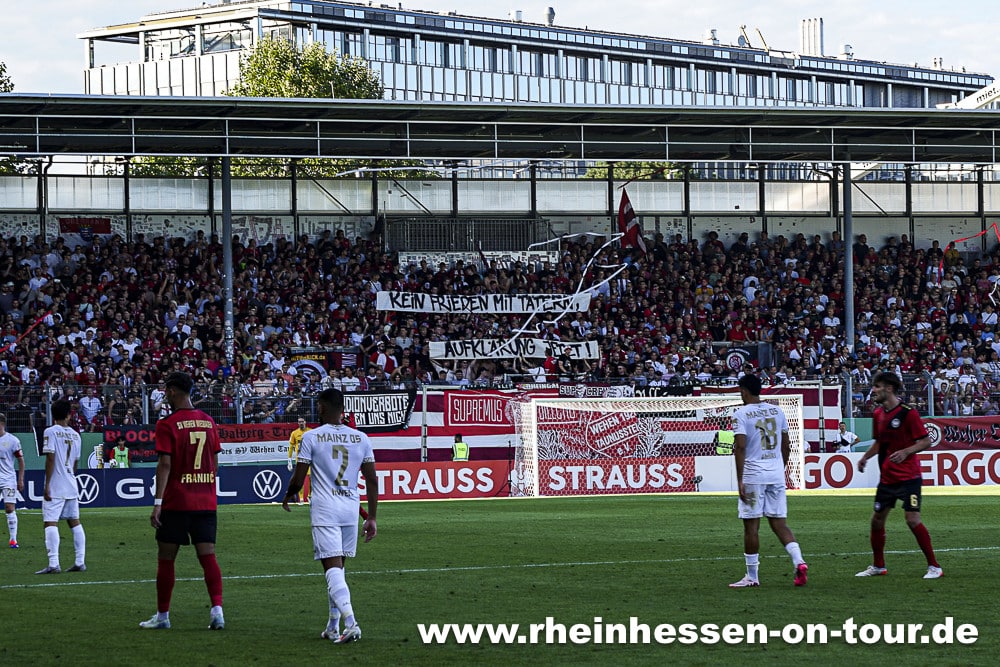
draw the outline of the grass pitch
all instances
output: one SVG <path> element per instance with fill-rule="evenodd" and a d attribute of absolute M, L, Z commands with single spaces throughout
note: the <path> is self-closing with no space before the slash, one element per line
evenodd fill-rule
<path fill-rule="evenodd" d="M 325 582 L 312 559 L 307 507 L 296 507 L 290 516 L 275 506 L 232 506 L 219 509 L 219 559 L 225 581 L 226 630 L 208 632 L 208 599 L 192 547 L 181 550 L 169 631 L 141 631 L 136 625 L 155 611 L 155 545 L 146 509 L 85 509 L 81 517 L 88 535 L 88 572 L 41 577 L 31 574 L 46 564 L 40 514 L 19 511 L 21 549 L 0 551 L 0 661 L 6 665 L 278 665 L 340 663 L 380 665 L 641 664 L 717 665 L 762 662 L 769 666 L 815 664 L 994 665 L 1000 649 L 1000 611 L 995 563 L 1000 555 L 997 498 L 989 494 L 961 495 L 934 489 L 925 494 L 924 516 L 946 576 L 940 580 L 923 581 L 926 566 L 899 508 L 890 516 L 886 578 L 854 578 L 871 561 L 867 537 L 872 494 L 791 494 L 789 522 L 811 567 L 808 586 L 794 589 L 790 561 L 772 534 L 762 527 L 760 589 L 731 590 L 726 585 L 743 575 L 741 528 L 733 495 L 682 495 L 384 504 L 380 509 L 379 536 L 348 563 L 348 581 L 364 639 L 339 647 L 318 638 L 327 614 Z M 544 623 L 547 616 L 562 624 L 626 623 L 634 616 L 646 624 L 766 623 L 772 629 L 791 623 L 823 623 L 835 628 L 851 617 L 858 623 L 922 623 L 926 629 L 950 616 L 978 627 L 979 639 L 972 645 L 787 644 L 775 639 L 756 645 L 487 644 L 423 645 L 417 623 Z M 72 541 L 64 522 L 61 526 L 63 568 L 72 563 Z"/>

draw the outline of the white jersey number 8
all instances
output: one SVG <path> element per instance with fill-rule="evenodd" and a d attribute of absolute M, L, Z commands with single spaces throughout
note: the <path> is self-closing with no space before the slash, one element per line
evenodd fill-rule
<path fill-rule="evenodd" d="M 761 438 L 761 448 L 766 451 L 776 449 L 779 441 L 778 437 L 776 420 L 772 417 L 757 420 L 754 425 Z"/>

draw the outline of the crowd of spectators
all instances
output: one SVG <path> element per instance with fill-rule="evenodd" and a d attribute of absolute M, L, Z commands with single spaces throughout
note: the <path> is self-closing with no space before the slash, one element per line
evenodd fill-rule
<path fill-rule="evenodd" d="M 165 407 L 158 383 L 171 370 L 189 371 L 199 381 L 194 401 L 224 421 L 235 421 L 238 403 L 247 421 L 289 421 L 308 407 L 307 397 L 325 384 L 353 390 L 438 384 L 485 387 L 512 380 L 590 380 L 648 387 L 732 381 L 751 367 L 773 383 L 802 379 L 852 380 L 852 411 L 864 415 L 871 376 L 885 368 L 908 378 L 909 399 L 926 411 L 927 383 L 934 383 L 937 415 L 997 414 L 1000 362 L 996 283 L 1000 273 L 1000 250 L 969 262 L 951 245 L 917 249 L 905 235 L 872 247 L 863 233 L 849 249 L 836 231 L 827 238 L 743 233 L 727 247 L 713 231 L 704 239 L 648 239 L 648 253 L 585 242 L 563 242 L 557 262 L 530 266 L 427 265 L 403 266 L 374 239 L 347 239 L 342 231 L 325 231 L 317 238 L 280 239 L 264 245 L 234 237 L 235 361 L 226 364 L 222 279 L 222 246 L 218 237 L 126 239 L 116 235 L 76 247 L 27 237 L 0 239 L 0 384 L 9 404 L 36 413 L 47 395 L 74 398 L 76 426 L 85 430 L 156 419 Z M 522 293 L 572 293 L 580 284 L 592 290 L 591 311 L 541 319 L 536 337 L 568 342 L 597 341 L 602 352 L 600 361 L 575 361 L 565 356 L 540 360 L 433 362 L 428 355 L 430 341 L 524 336 L 525 316 L 500 314 L 389 313 L 376 311 L 375 296 L 380 289 L 442 294 Z M 342 348 L 357 362 L 322 378 L 315 369 L 290 365 L 290 350 L 302 347 Z M 853 257 L 856 295 L 854 352 L 845 343 L 844 279 L 846 251 Z M 730 348 L 753 349 L 749 366 L 737 369 L 725 364 Z"/>

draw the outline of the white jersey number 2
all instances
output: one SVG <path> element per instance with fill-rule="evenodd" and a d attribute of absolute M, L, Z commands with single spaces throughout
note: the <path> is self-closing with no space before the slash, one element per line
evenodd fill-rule
<path fill-rule="evenodd" d="M 341 464 L 334 481 L 334 485 L 341 488 L 349 486 L 348 481 L 344 479 L 344 474 L 349 464 L 349 453 L 347 447 L 336 444 L 332 446 L 332 457 L 335 459 L 340 458 Z"/>

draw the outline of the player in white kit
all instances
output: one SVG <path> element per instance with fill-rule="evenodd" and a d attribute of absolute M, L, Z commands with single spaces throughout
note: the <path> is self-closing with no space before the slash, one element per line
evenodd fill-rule
<path fill-rule="evenodd" d="M 81 451 L 81 437 L 75 430 L 68 426 L 71 409 L 70 402 L 61 399 L 52 404 L 51 411 L 54 424 L 44 431 L 42 452 L 46 455 L 45 483 L 42 507 L 45 543 L 48 556 L 48 566 L 35 574 L 57 574 L 61 572 L 59 557 L 60 536 L 58 530 L 58 521 L 65 518 L 72 531 L 75 554 L 75 564 L 67 571 L 82 572 L 86 570 L 85 559 L 85 533 L 79 519 L 79 494 L 75 474 Z"/>
<path fill-rule="evenodd" d="M 319 393 L 318 401 L 321 426 L 303 434 L 298 454 L 296 467 L 283 499 L 283 509 L 291 511 L 289 503 L 294 501 L 311 466 L 311 520 L 315 559 L 322 562 L 327 583 L 330 613 L 326 629 L 320 635 L 336 643 L 348 643 L 361 639 L 361 632 L 355 618 L 344 572 L 344 559 L 355 555 L 358 535 L 357 523 L 360 506 L 358 485 L 359 471 L 365 478 L 368 515 L 363 524 L 366 543 L 377 534 L 376 519 L 378 490 L 373 451 L 368 435 L 342 424 L 344 397 L 340 390 L 331 388 Z M 340 617 L 344 619 L 344 631 L 339 632 Z"/>
<path fill-rule="evenodd" d="M 10 548 L 15 549 L 19 548 L 17 539 L 18 519 L 16 511 L 17 492 L 24 489 L 24 483 L 25 465 L 20 442 L 17 437 L 5 431 L 6 421 L 6 416 L 0 413 L 0 496 L 4 505 L 10 536 L 9 544 Z M 15 473 L 15 460 L 17 464 L 17 470 Z"/>
<path fill-rule="evenodd" d="M 744 522 L 744 555 L 748 573 L 739 581 L 729 585 L 733 588 L 754 587 L 759 586 L 758 572 L 759 562 L 759 528 L 761 516 L 766 516 L 771 527 L 793 561 L 795 586 L 806 585 L 808 567 L 802 557 L 801 550 L 786 522 L 787 510 L 785 468 L 790 452 L 790 442 L 787 419 L 781 408 L 760 401 L 761 381 L 756 375 L 746 374 L 738 382 L 744 404 L 733 413 L 735 439 L 734 450 L 739 496 L 738 515 Z"/>

